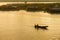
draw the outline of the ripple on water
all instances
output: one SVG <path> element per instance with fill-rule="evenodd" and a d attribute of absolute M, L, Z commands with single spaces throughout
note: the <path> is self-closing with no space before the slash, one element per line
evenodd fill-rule
<path fill-rule="evenodd" d="M 48 40 L 60 40 L 60 39 L 54 36 L 53 37 Z"/>

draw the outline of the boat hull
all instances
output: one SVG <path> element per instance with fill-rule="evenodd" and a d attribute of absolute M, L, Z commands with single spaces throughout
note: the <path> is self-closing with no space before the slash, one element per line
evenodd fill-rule
<path fill-rule="evenodd" d="M 36 25 L 33 27 L 38 28 L 46 29 L 48 26 L 40 26 Z"/>

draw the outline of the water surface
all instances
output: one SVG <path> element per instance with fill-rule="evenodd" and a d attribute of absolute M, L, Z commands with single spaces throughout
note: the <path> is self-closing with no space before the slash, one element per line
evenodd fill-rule
<path fill-rule="evenodd" d="M 0 40 L 60 40 L 60 30 L 59 32 L 60 28 L 60 14 L 54 14 L 44 13 L 43 11 L 41 12 L 29 12 L 22 10 L 20 11 L 0 11 Z M 34 28 L 35 23 L 36 24 L 43 25 L 47 25 L 48 26 L 48 30 L 41 29 L 37 30 Z"/>

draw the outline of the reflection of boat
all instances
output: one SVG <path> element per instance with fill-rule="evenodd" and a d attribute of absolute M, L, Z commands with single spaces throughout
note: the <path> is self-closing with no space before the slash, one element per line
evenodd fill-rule
<path fill-rule="evenodd" d="M 38 28 L 46 29 L 48 26 L 42 26 L 36 25 L 33 27 Z"/>

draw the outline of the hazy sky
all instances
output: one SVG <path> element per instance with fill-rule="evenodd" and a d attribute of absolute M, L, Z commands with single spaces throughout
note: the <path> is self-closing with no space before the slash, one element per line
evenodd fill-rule
<path fill-rule="evenodd" d="M 60 0 L 0 0 L 0 2 L 22 2 L 25 1 L 34 2 L 38 1 L 36 2 L 60 2 Z"/>

